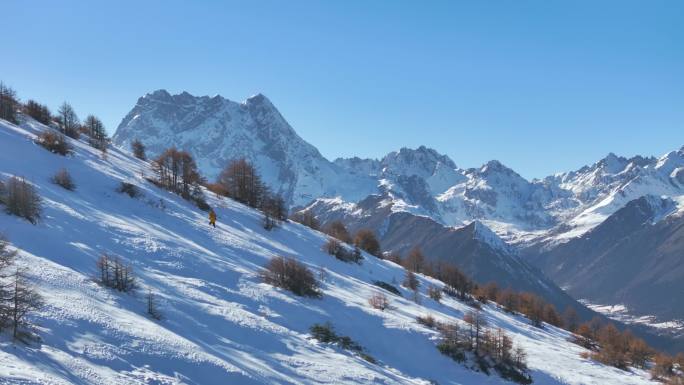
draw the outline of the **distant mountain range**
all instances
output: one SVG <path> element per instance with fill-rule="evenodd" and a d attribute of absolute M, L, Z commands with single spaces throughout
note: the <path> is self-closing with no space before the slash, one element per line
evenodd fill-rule
<path fill-rule="evenodd" d="M 136 138 L 147 145 L 149 154 L 154 155 L 173 145 L 191 151 L 205 175 L 212 180 L 229 160 L 245 156 L 258 167 L 266 183 L 284 196 L 292 210 L 310 210 L 324 222 L 340 218 L 353 229 L 369 226 L 377 232 L 385 249 L 404 251 L 419 244 L 433 259 L 452 259 L 479 281 L 495 280 L 520 289 L 531 290 L 552 298 L 561 306 L 572 301 L 533 265 L 537 266 L 575 297 L 598 302 L 627 304 L 632 312 L 663 317 L 684 317 L 681 313 L 667 310 L 680 303 L 656 301 L 664 290 L 677 290 L 679 286 L 668 283 L 684 281 L 684 272 L 676 265 L 682 262 L 683 239 L 676 232 L 684 211 L 684 147 L 659 157 L 621 157 L 611 153 L 599 161 L 576 170 L 529 181 L 495 159 L 478 168 L 460 168 L 447 156 L 422 146 L 415 149 L 403 148 L 378 159 L 345 158 L 329 161 L 313 146 L 300 137 L 265 96 L 259 94 L 239 103 L 220 97 L 196 97 L 185 92 L 177 95 L 159 90 L 141 97 L 119 126 L 114 137 L 115 144 L 127 146 Z M 621 260 L 630 251 L 632 275 L 625 277 Z M 644 221 L 623 210 L 653 210 Z M 654 262 L 663 247 L 669 252 L 667 265 Z"/>

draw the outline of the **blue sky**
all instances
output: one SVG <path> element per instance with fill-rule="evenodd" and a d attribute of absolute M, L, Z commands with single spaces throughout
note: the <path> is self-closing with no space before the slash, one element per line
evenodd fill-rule
<path fill-rule="evenodd" d="M 680 1 L 369 1 L 111 1 L 51 1 L 7 0 L 0 7 L 3 32 L 0 36 L 0 79 L 17 90 L 21 97 L 45 102 L 54 110 L 64 100 L 71 102 L 81 116 L 94 112 L 112 132 L 140 95 L 159 88 L 240 100 L 259 92 L 268 96 L 299 134 L 331 159 L 340 156 L 378 157 L 401 147 L 415 147 L 424 144 L 450 156 L 460 167 L 474 167 L 496 158 L 529 179 L 579 167 L 613 152 L 623 155 L 657 155 L 684 146 L 684 3 Z"/>

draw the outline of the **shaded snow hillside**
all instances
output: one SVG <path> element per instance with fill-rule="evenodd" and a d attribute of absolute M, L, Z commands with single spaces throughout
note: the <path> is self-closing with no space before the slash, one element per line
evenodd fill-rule
<path fill-rule="evenodd" d="M 458 322 L 469 307 L 449 298 L 438 304 L 423 293 L 427 286 L 440 284 L 421 276 L 420 305 L 409 300 L 410 294 L 402 289 L 403 297 L 391 296 L 392 309 L 383 312 L 368 307 L 368 297 L 381 290 L 371 283 L 376 280 L 391 282 L 401 280 L 404 273 L 401 267 L 366 255 L 361 265 L 343 263 L 320 251 L 326 237 L 297 224 L 287 223 L 270 233 L 262 228 L 260 214 L 232 201 L 211 196 L 207 200 L 218 211 L 218 229 L 209 228 L 205 214 L 185 201 L 144 181 L 143 175 L 150 176 L 149 165 L 113 148 L 105 158 L 84 143 L 72 141 L 76 152 L 66 158 L 48 152 L 32 142 L 37 132 L 46 128 L 30 120 L 18 127 L 0 120 L 0 176 L 5 179 L 13 175 L 23 176 L 35 185 L 43 199 L 43 218 L 35 225 L 1 212 L 0 228 L 19 250 L 21 263 L 30 266 L 30 277 L 45 298 L 46 306 L 34 316 L 41 342 L 27 346 L 12 344 L 5 333 L 0 336 L 0 383 L 19 384 L 343 384 L 501 384 L 503 380 L 467 369 L 437 352 L 435 332 L 416 323 L 416 315 L 432 314 L 438 319 Z M 531 327 L 526 319 L 484 306 L 485 316 L 492 325 L 504 328 L 527 353 L 534 384 L 651 384 L 645 372 L 626 372 L 580 358 L 583 349 L 566 341 L 567 332 L 548 326 L 544 330 Z M 322 278 L 322 299 L 302 298 L 260 282 L 258 269 L 275 255 L 291 256 L 306 264 Z M 97 259 L 104 252 L 117 255 L 133 266 L 140 288 L 136 294 L 123 294 L 101 287 L 95 280 Z M 339 332 L 359 342 L 379 363 L 372 364 L 343 350 L 311 340 L 308 330 L 313 323 L 331 321 Z M 148 289 L 158 293 L 163 320 L 157 321 L 146 317 L 144 295 Z M 63 166 L 69 170 L 78 187 L 70 192 L 50 182 L 50 177 Z M 115 191 L 122 181 L 138 185 L 144 195 L 134 199 Z"/>
<path fill-rule="evenodd" d="M 580 237 L 571 240 L 547 252 L 534 257 L 534 262 L 572 295 L 595 304 L 611 304 L 620 305 L 632 316 L 655 316 L 651 323 L 684 319 L 684 297 L 675 293 L 684 293 L 684 267 L 681 262 L 684 251 L 684 212 L 677 210 L 675 202 L 669 198 L 647 195 L 629 202 L 598 226 Z M 681 327 L 676 330 L 681 340 Z"/>
<path fill-rule="evenodd" d="M 401 211 L 394 211 L 391 203 L 381 196 L 372 196 L 355 205 L 346 205 L 334 200 L 321 200 L 307 209 L 324 222 L 341 221 L 353 232 L 366 228 L 380 229 L 377 233 L 381 244 L 395 252 L 407 255 L 413 247 L 418 247 L 431 262 L 447 261 L 454 264 L 480 284 L 495 282 L 501 287 L 530 292 L 537 294 L 560 309 L 570 306 L 585 318 L 589 319 L 596 315 L 567 294 L 537 268 L 518 256 L 515 249 L 507 244 L 486 226 L 477 220 L 461 228 L 446 227 L 426 216 L 416 215 Z M 363 210 L 363 215 L 357 215 L 359 210 Z"/>
<path fill-rule="evenodd" d="M 146 144 L 149 156 L 155 156 L 172 146 L 189 151 L 196 159 L 199 167 L 207 178 L 213 181 L 230 160 L 245 157 L 256 165 L 265 182 L 276 191 L 281 193 L 290 205 L 303 205 L 318 197 L 339 195 L 351 200 L 360 199 L 375 189 L 375 182 L 370 178 L 350 175 L 323 157 L 316 148 L 300 138 L 265 95 L 257 94 L 240 103 L 231 101 L 220 96 L 208 97 L 197 97 L 185 92 L 173 96 L 165 90 L 157 90 L 138 99 L 137 103 L 120 124 L 113 138 L 114 143 L 129 149 L 132 141 L 137 139 Z"/>

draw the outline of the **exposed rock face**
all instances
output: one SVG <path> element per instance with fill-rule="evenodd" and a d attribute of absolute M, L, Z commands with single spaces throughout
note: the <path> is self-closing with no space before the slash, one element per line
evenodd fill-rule
<path fill-rule="evenodd" d="M 291 206 L 302 205 L 318 197 L 339 195 L 351 200 L 359 199 L 374 190 L 376 183 L 369 177 L 352 175 L 323 157 L 317 149 L 299 137 L 268 99 L 260 93 L 241 103 L 234 102 L 219 96 L 211 97 L 196 97 L 184 92 L 178 95 L 170 95 L 166 90 L 158 90 L 140 98 L 135 106 L 120 124 L 113 138 L 116 144 L 126 147 L 135 139 L 141 140 L 147 147 L 149 155 L 154 156 L 171 146 L 176 146 L 192 153 L 204 175 L 212 181 L 230 160 L 245 157 L 252 161 L 271 188 L 282 194 Z"/>

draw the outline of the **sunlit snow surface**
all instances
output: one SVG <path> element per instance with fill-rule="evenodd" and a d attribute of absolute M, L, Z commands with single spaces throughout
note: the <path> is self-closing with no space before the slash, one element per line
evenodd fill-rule
<path fill-rule="evenodd" d="M 393 309 L 383 312 L 371 309 L 366 300 L 379 289 L 371 281 L 401 282 L 404 270 L 394 264 L 367 256 L 361 266 L 343 263 L 320 251 L 326 237 L 297 224 L 286 223 L 272 233 L 262 229 L 260 214 L 234 202 L 210 196 L 209 201 L 218 213 L 218 228 L 209 228 L 205 214 L 186 202 L 145 182 L 143 178 L 151 175 L 148 165 L 115 148 L 105 158 L 83 143 L 75 143 L 75 155 L 66 157 L 51 154 L 33 143 L 34 135 L 41 126 L 31 121 L 20 128 L 0 120 L 0 173 L 4 180 L 12 175 L 24 176 L 37 187 L 43 199 L 43 217 L 37 225 L 0 213 L 0 229 L 20 250 L 20 259 L 45 299 L 46 306 L 34 317 L 41 342 L 26 346 L 13 344 L 5 332 L 0 338 L 0 384 L 429 384 L 499 384 L 505 381 L 468 370 L 437 352 L 435 333 L 414 322 L 417 315 L 432 314 L 441 320 L 457 321 L 470 308 L 449 298 L 438 304 L 421 294 L 420 304 L 390 295 Z M 507 330 L 527 351 L 535 384 L 650 384 L 646 372 L 625 372 L 580 358 L 583 349 L 566 341 L 567 332 L 549 326 L 544 331 L 530 326 L 525 319 L 484 307 L 489 323 Z M 323 278 L 323 299 L 303 299 L 260 282 L 257 270 L 275 255 L 292 256 L 304 262 Z M 120 294 L 97 285 L 95 261 L 104 252 L 118 255 L 133 266 L 141 287 L 136 295 Z M 311 340 L 307 333 L 312 323 L 331 321 L 340 333 L 360 342 L 379 362 L 376 366 L 344 351 Z M 165 320 L 155 321 L 147 318 L 144 295 L 149 288 L 158 294 Z M 72 193 L 49 182 L 51 175 L 65 166 L 74 178 L 78 188 Z M 135 200 L 114 191 L 122 180 L 139 185 L 145 196 Z M 420 277 L 423 290 L 433 281 Z"/>
<path fill-rule="evenodd" d="M 658 329 L 662 329 L 672 331 L 684 331 L 684 320 L 659 321 L 656 316 L 648 315 L 635 315 L 624 305 L 620 304 L 614 305 L 605 305 L 593 304 L 586 300 L 580 300 L 580 302 L 591 309 L 612 319 L 627 324 L 641 324 Z"/>

